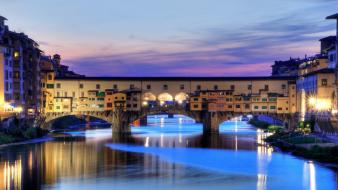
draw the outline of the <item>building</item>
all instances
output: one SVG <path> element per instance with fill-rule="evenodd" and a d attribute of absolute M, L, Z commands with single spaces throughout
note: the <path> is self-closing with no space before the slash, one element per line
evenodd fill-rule
<path fill-rule="evenodd" d="M 304 62 L 304 59 L 296 58 L 291 58 L 290 56 L 290 59 L 285 61 L 275 61 L 274 65 L 272 65 L 272 76 L 297 76 L 298 74 L 298 68 L 300 64 Z"/>
<path fill-rule="evenodd" d="M 62 112 L 66 109 L 62 108 L 61 101 L 65 104 L 67 108 L 71 107 L 73 112 L 80 111 L 93 111 L 97 108 L 102 108 L 102 99 L 104 95 L 104 110 L 112 110 L 121 109 L 131 111 L 137 111 L 144 107 L 152 107 L 156 105 L 164 106 L 179 105 L 190 105 L 190 110 L 202 110 L 207 109 L 211 111 L 263 112 L 269 111 L 277 113 L 278 110 L 277 101 L 279 97 L 287 97 L 289 102 L 288 107 L 283 109 L 291 113 L 296 112 L 295 77 L 89 77 L 75 77 L 71 78 L 67 77 L 63 78 L 57 77 L 54 81 L 54 107 L 53 112 Z M 259 99 L 256 102 L 254 98 L 255 96 Z M 71 101 L 72 105 L 68 105 Z"/>
<path fill-rule="evenodd" d="M 331 48 L 331 55 L 335 55 L 336 61 L 335 73 L 335 96 L 333 106 L 333 112 L 334 114 L 338 114 L 338 13 L 327 17 L 326 19 L 336 20 L 336 34 L 335 47 L 335 53 L 333 52 L 332 51 L 334 51 L 333 48 L 332 50 Z M 334 60 L 332 58 L 332 60 L 330 62 Z"/>
<path fill-rule="evenodd" d="M 55 76 L 60 77 L 84 77 L 84 75 L 82 75 L 78 74 L 73 71 L 70 71 L 68 66 L 61 64 L 61 55 L 57 54 L 55 54 L 51 59 L 50 57 L 51 62 L 52 62 L 55 73 Z"/>
<path fill-rule="evenodd" d="M 3 111 L 10 112 L 19 112 L 23 115 L 35 115 L 40 109 L 41 98 L 40 95 L 40 69 L 39 65 L 41 52 L 36 42 L 23 33 L 17 33 L 9 30 L 8 26 L 4 24 L 6 19 L 4 17 L 0 17 L 0 64 L 1 72 L 0 76 L 4 79 L 2 84 L 0 85 L 1 95 L 0 97 Z"/>
<path fill-rule="evenodd" d="M 321 54 L 323 54 L 327 55 L 329 50 L 333 48 L 335 48 L 336 36 L 328 36 L 319 40 L 321 44 L 321 48 L 320 46 L 321 52 L 320 50 Z"/>
<path fill-rule="evenodd" d="M 239 113 L 263 113 L 286 114 L 292 114 L 297 112 L 296 105 L 297 105 L 296 92 L 296 85 L 294 81 L 289 81 L 287 85 L 282 85 L 280 90 L 272 92 L 268 89 L 268 86 L 264 86 L 264 89 L 260 89 L 258 93 L 253 93 L 241 94 L 233 90 L 205 90 L 197 91 L 190 99 L 190 110 L 196 111 L 200 111 L 204 110 L 213 111 L 232 112 Z"/>
<path fill-rule="evenodd" d="M 40 76 L 41 94 L 42 98 L 41 99 L 41 108 L 40 113 L 48 112 L 52 111 L 54 108 L 54 83 L 55 73 L 54 69 L 53 64 L 49 56 L 41 56 L 40 65 Z"/>

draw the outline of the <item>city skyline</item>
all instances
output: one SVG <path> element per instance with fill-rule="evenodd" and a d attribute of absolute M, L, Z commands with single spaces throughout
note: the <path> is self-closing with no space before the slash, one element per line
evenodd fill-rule
<path fill-rule="evenodd" d="M 39 43 L 42 50 L 47 54 L 59 53 L 64 58 L 63 62 L 76 72 L 90 76 L 241 76 L 271 75 L 271 66 L 274 60 L 283 60 L 292 57 L 300 57 L 309 56 L 319 53 L 319 38 L 335 34 L 335 26 L 330 22 L 325 21 L 325 17 L 336 11 L 332 5 L 333 0 L 323 1 L 315 0 L 307 1 L 301 0 L 296 2 L 289 0 L 281 2 L 261 0 L 255 3 L 245 2 L 244 0 L 223 2 L 191 1 L 182 2 L 176 1 L 161 3 L 152 0 L 135 3 L 114 1 L 103 1 L 99 3 L 91 1 L 74 1 L 70 3 L 63 0 L 55 2 L 46 2 L 37 0 L 33 3 L 26 0 L 22 1 L 1 2 L 5 5 L 0 8 L 0 14 L 8 19 L 7 23 L 11 29 L 20 32 L 24 32 Z"/>

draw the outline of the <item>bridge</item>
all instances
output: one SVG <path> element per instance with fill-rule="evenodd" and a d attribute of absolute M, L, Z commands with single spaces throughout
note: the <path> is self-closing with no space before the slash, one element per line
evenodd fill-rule
<path fill-rule="evenodd" d="M 266 115 L 275 119 L 282 121 L 286 126 L 295 124 L 297 121 L 294 120 L 295 117 L 289 114 L 279 114 L 257 113 L 240 113 L 220 111 L 213 112 L 209 111 L 191 111 L 183 107 L 177 107 L 165 108 L 157 107 L 159 108 L 147 109 L 143 109 L 139 111 L 126 111 L 122 110 L 110 111 L 89 111 L 67 112 L 58 112 L 41 114 L 36 120 L 36 124 L 44 128 L 49 128 L 52 122 L 63 117 L 70 116 L 89 116 L 103 120 L 111 124 L 114 133 L 129 133 L 131 130 L 131 124 L 136 120 L 145 118 L 149 115 L 167 114 L 169 115 L 178 114 L 187 116 L 193 119 L 198 123 L 203 124 L 203 129 L 204 133 L 218 133 L 220 124 L 226 121 L 239 116 L 246 115 Z"/>

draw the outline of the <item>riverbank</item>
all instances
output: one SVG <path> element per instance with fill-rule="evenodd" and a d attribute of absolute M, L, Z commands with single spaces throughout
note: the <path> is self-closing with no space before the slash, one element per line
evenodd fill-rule
<path fill-rule="evenodd" d="M 333 165 L 338 168 L 338 144 L 334 142 L 329 141 L 324 138 L 320 138 L 314 135 L 305 135 L 301 133 L 297 132 L 278 132 L 266 138 L 265 141 L 271 145 L 280 149 L 285 152 L 289 152 L 293 155 L 298 156 L 317 161 L 323 163 Z"/>
<path fill-rule="evenodd" d="M 16 143 L 44 137 L 48 134 L 49 131 L 41 128 L 39 127 L 33 127 L 33 121 L 26 120 L 14 118 L 14 119 L 9 122 L 0 124 L 0 145 Z"/>

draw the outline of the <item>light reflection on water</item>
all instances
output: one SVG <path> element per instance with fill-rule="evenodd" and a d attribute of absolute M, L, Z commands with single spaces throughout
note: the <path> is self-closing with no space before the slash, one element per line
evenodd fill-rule
<path fill-rule="evenodd" d="M 117 137 L 113 135 L 111 129 L 101 129 L 77 132 L 68 132 L 52 141 L 0 149 L 0 188 L 25 189 L 67 189 L 180 189 L 273 189 L 336 189 L 336 173 L 328 168 L 284 154 L 273 152 L 272 148 L 267 146 L 263 140 L 266 135 L 263 131 L 255 129 L 243 122 L 235 121 L 227 122 L 220 126 L 220 134 L 202 135 L 202 125 L 196 124 L 191 119 L 179 117 L 169 118 L 165 116 L 149 117 L 148 126 L 137 127 L 133 128 L 131 137 Z"/>

